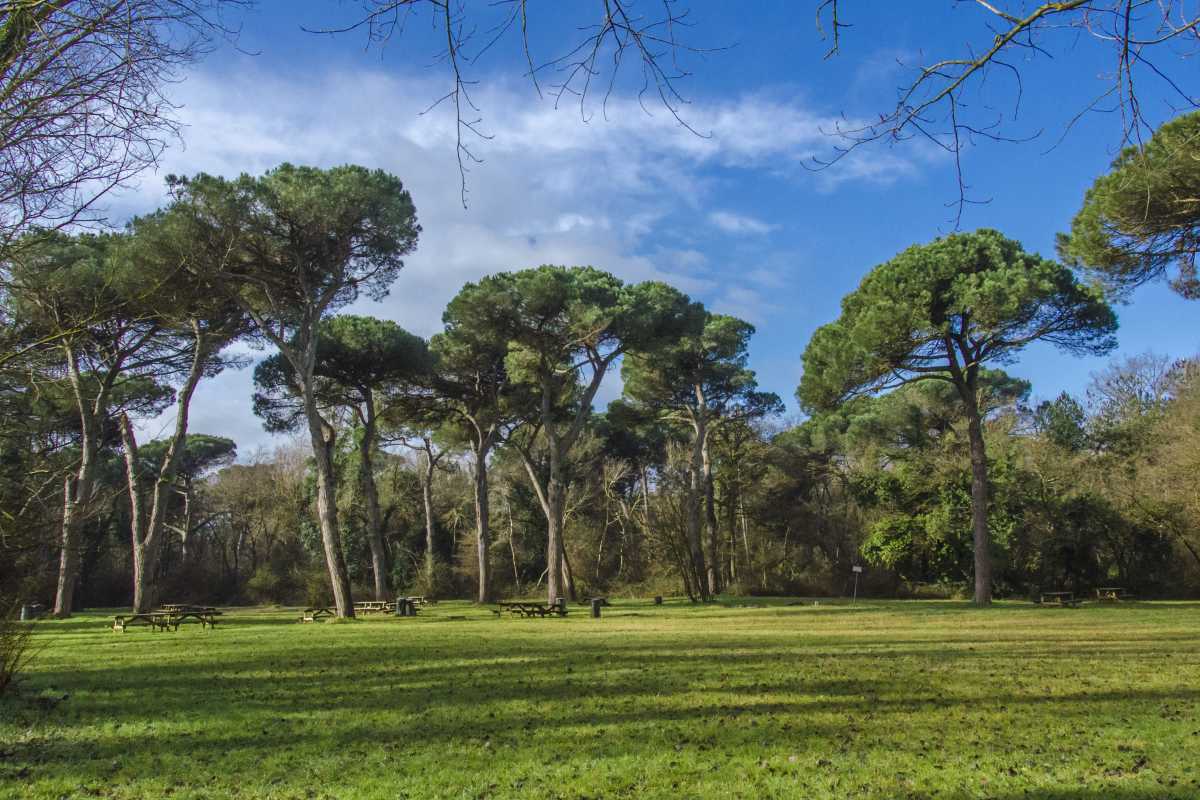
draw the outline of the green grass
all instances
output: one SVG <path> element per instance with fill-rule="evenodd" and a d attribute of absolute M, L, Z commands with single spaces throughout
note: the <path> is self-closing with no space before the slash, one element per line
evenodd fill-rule
<path fill-rule="evenodd" d="M 985 611 L 949 601 L 803 605 L 743 601 L 700 607 L 617 601 L 599 621 L 574 608 L 569 619 L 500 619 L 467 604 L 444 603 L 417 618 L 300 625 L 295 611 L 232 610 L 215 632 L 188 626 L 174 633 L 107 631 L 101 614 L 39 624 L 40 653 L 19 697 L 0 702 L 0 797 L 41 798 L 767 798 L 1200 798 L 1200 603 L 1145 603 L 1061 610 L 1007 603 Z"/>

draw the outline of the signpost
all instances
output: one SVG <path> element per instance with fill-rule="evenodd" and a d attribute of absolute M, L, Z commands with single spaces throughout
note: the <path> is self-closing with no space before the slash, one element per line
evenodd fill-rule
<path fill-rule="evenodd" d="M 852 604 L 856 604 L 857 594 L 857 587 L 859 575 L 863 572 L 863 567 L 856 565 L 851 567 L 854 574 L 854 584 Z"/>

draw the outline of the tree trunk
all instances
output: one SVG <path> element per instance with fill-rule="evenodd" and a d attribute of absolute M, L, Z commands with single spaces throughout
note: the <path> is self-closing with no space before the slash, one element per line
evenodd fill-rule
<path fill-rule="evenodd" d="M 80 531 L 87 514 L 93 491 L 99 434 L 99 422 L 107 407 L 107 400 L 113 377 L 111 373 L 106 377 L 95 400 L 90 404 L 84 394 L 77 355 L 72 345 L 68 344 L 63 348 L 73 394 L 80 416 L 80 461 L 76 473 L 65 480 L 62 520 L 60 561 L 53 616 L 60 618 L 69 617 L 73 609 L 73 598 L 79 571 L 79 541 Z"/>
<path fill-rule="evenodd" d="M 425 570 L 429 588 L 433 587 L 435 578 L 436 562 L 434 547 L 435 541 L 434 512 L 432 490 L 432 483 L 435 466 L 428 440 L 426 440 L 426 463 L 422 478 L 422 493 L 424 509 L 426 534 Z"/>
<path fill-rule="evenodd" d="M 974 387 L 970 385 L 963 394 L 967 408 L 972 480 L 971 486 L 975 576 L 974 602 L 978 605 L 990 605 L 992 597 L 992 569 L 988 523 L 987 464 L 981 417 Z"/>
<path fill-rule="evenodd" d="M 84 444 L 79 470 L 64 480 L 64 493 L 62 522 L 60 560 L 53 616 L 60 618 L 69 617 L 73 609 L 73 597 L 78 576 L 79 564 L 78 539 L 84 516 L 86 499 L 90 493 L 92 472 L 89 448 Z"/>
<path fill-rule="evenodd" d="M 137 446 L 132 427 L 127 415 L 122 414 L 120 420 L 121 437 L 125 452 L 127 479 L 132 510 L 131 519 L 134 589 L 133 609 L 135 613 L 145 613 L 154 601 L 151 585 L 155 577 L 155 570 L 161 551 L 161 534 L 163 530 L 179 462 L 185 449 L 189 421 L 190 403 L 208 362 L 209 351 L 198 324 L 193 323 L 194 347 L 190 369 L 184 384 L 178 392 L 175 430 L 163 456 L 151 496 L 148 515 L 137 469 Z"/>
<path fill-rule="evenodd" d="M 576 601 L 577 597 L 573 573 L 567 553 L 565 545 L 562 548 L 562 572 L 564 577 L 563 581 L 565 586 L 566 595 L 559 595 L 565 597 L 572 602 Z"/>
<path fill-rule="evenodd" d="M 310 379 L 303 382 L 301 389 L 314 457 L 317 480 L 317 508 L 324 552 L 328 569 L 335 608 L 338 617 L 354 617 L 352 594 L 348 572 L 341 545 L 337 516 L 336 495 L 336 480 L 333 462 L 333 451 L 335 440 L 335 430 L 320 416 Z"/>
<path fill-rule="evenodd" d="M 547 537 L 547 594 L 549 603 L 554 603 L 558 597 L 565 596 L 566 587 L 562 568 L 563 556 L 563 530 L 566 494 L 565 487 L 556 472 L 555 460 L 552 456 L 551 465 L 551 476 L 548 483 L 546 495 Z"/>
<path fill-rule="evenodd" d="M 376 423 L 373 399 L 369 388 L 365 392 L 365 402 L 366 410 L 363 419 L 363 433 L 360 443 L 360 485 L 366 507 L 367 539 L 371 552 L 375 600 L 387 600 L 391 594 L 388 578 L 387 557 L 383 537 L 381 514 L 373 465 L 373 456 L 376 439 Z"/>
<path fill-rule="evenodd" d="M 718 595 L 722 589 L 721 578 L 720 536 L 716 516 L 711 460 L 707 436 L 702 446 L 702 456 L 705 521 L 707 528 L 709 547 L 707 559 L 707 583 L 709 595 Z"/>
<path fill-rule="evenodd" d="M 481 605 L 493 601 L 489 560 L 490 530 L 487 465 L 487 447 L 477 447 L 475 452 L 474 475 L 474 496 L 478 569 L 478 585 L 477 600 Z"/>
<path fill-rule="evenodd" d="M 687 534 L 693 584 L 701 600 L 708 601 L 710 594 L 706 579 L 707 573 L 702 545 L 701 535 L 704 470 L 704 442 L 706 438 L 706 430 L 705 421 L 702 415 L 698 415 L 694 420 L 694 433 L 691 462 L 689 472 Z"/>

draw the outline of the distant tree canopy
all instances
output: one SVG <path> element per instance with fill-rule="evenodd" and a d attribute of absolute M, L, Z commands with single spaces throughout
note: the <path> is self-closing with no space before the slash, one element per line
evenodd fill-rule
<path fill-rule="evenodd" d="M 1070 264 L 1092 272 L 1115 290 L 1126 290 L 1170 275 L 1169 283 L 1178 294 L 1191 299 L 1200 298 L 1200 276 L 1197 272 L 1197 257 L 1200 253 L 1200 111 L 1181 116 L 1162 126 L 1144 145 L 1127 147 L 1113 163 L 1110 172 L 1098 178 L 1087 191 L 1082 207 L 1073 219 L 1070 233 L 1058 235 L 1060 256 Z"/>

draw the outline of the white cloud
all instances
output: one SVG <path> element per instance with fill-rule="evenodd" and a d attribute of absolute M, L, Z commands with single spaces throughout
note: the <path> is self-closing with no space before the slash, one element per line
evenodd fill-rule
<path fill-rule="evenodd" d="M 776 229 L 776 226 L 753 217 L 726 211 L 714 211 L 707 216 L 711 223 L 724 232 L 737 235 L 747 234 L 752 235 L 764 235 Z"/>
<path fill-rule="evenodd" d="M 473 93 L 485 110 L 490 139 L 471 144 L 484 163 L 473 165 L 467 177 L 469 208 L 462 208 L 452 116 L 446 107 L 421 115 L 426 100 L 441 93 L 432 79 L 411 79 L 380 72 L 331 73 L 323 77 L 275 77 L 244 71 L 229 75 L 196 74 L 176 88 L 188 146 L 168 151 L 159 174 L 113 201 L 115 220 L 154 209 L 165 200 L 161 176 L 171 173 L 258 174 L 284 161 L 322 166 L 356 162 L 398 174 L 412 193 L 423 229 L 419 248 L 409 259 L 390 296 L 380 304 L 363 303 L 354 310 L 392 319 L 426 337 L 439 328 L 442 308 L 464 283 L 494 272 L 547 263 L 596 265 L 628 280 L 663 279 L 723 310 L 759 320 L 772 308 L 759 293 L 765 282 L 740 275 L 713 276 L 707 258 L 684 227 L 673 249 L 660 243 L 673 214 L 692 218 L 713 190 L 707 167 L 779 170 L 830 150 L 821 126 L 833 122 L 792 103 L 756 96 L 689 107 L 689 122 L 706 136 L 691 134 L 665 113 L 648 115 L 634 99 L 613 98 L 606 118 L 583 123 L 576 112 L 538 101 L 525 87 L 480 87 Z M 198 395 L 194 431 L 237 436 L 245 453 L 268 440 L 250 414 L 250 369 L 203 384 Z M 795 173 L 828 189 L 845 180 L 892 181 L 916 168 L 897 156 L 844 164 L 838 175 Z M 709 217 L 716 226 L 733 233 L 762 234 L 773 228 L 767 222 L 719 210 Z M 162 421 L 151 421 L 145 429 L 156 433 Z"/>

